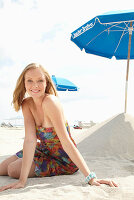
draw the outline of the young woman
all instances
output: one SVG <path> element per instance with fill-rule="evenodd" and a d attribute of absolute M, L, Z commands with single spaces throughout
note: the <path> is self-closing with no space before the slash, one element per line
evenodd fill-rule
<path fill-rule="evenodd" d="M 95 173 L 90 171 L 71 136 L 69 127 L 66 119 L 63 112 L 62 107 L 59 101 L 57 93 L 54 85 L 49 74 L 40 64 L 32 63 L 27 66 L 23 71 L 19 77 L 16 86 L 15 90 L 13 94 L 13 104 L 16 111 L 19 111 L 21 107 L 24 116 L 25 136 L 23 149 L 7 159 L 0 164 L 0 175 L 7 175 L 14 178 L 18 178 L 18 181 L 7 185 L 0 188 L 0 191 L 13 188 L 15 189 L 25 187 L 28 177 L 39 177 L 52 176 L 66 174 L 72 174 L 76 172 L 80 169 L 84 176 L 87 183 L 98 186 L 101 184 L 107 184 L 113 187 L 118 187 L 113 181 L 97 179 Z M 25 98 L 26 92 L 30 96 Z"/>

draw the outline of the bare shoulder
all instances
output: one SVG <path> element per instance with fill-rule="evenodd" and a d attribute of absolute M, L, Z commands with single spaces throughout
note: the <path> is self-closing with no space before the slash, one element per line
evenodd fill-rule
<path fill-rule="evenodd" d="M 61 108 L 61 105 L 58 97 L 54 95 L 46 95 L 46 96 L 43 101 L 43 106 L 45 109 L 46 110 L 56 109 L 57 108 Z"/>
<path fill-rule="evenodd" d="M 47 103 L 52 103 L 53 102 L 54 103 L 59 102 L 59 98 L 57 96 L 49 94 L 48 93 L 44 99 L 44 102 Z"/>
<path fill-rule="evenodd" d="M 33 101 L 31 97 L 27 97 L 29 98 L 25 98 L 22 103 L 22 109 L 24 109 L 26 107 L 30 107 L 33 103 Z"/>
<path fill-rule="evenodd" d="M 59 127 L 61 126 L 61 122 L 63 122 L 64 125 L 66 121 L 66 117 L 65 117 L 63 108 L 58 97 L 53 95 L 47 95 L 44 99 L 43 104 L 43 108 L 47 117 L 49 118 L 55 128 L 58 126 Z"/>

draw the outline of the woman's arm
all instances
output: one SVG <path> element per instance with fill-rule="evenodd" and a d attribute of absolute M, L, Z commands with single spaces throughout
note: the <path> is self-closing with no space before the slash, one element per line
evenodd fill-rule
<path fill-rule="evenodd" d="M 25 184 L 27 180 L 28 175 L 32 164 L 33 159 L 36 146 L 37 141 L 36 134 L 35 124 L 34 119 L 28 105 L 27 100 L 23 102 L 22 106 L 22 110 L 24 118 L 25 133 L 25 137 L 23 145 L 23 152 L 22 167 L 20 176 L 19 180 L 23 183 Z"/>
<path fill-rule="evenodd" d="M 90 171 L 87 165 L 82 156 L 78 150 L 73 143 L 68 134 L 65 126 L 65 122 L 63 116 L 62 109 L 61 111 L 61 106 L 58 100 L 54 97 L 47 97 L 45 100 L 44 104 L 45 113 L 46 111 L 47 115 L 51 121 L 61 142 L 63 148 L 68 155 L 71 159 L 81 171 L 84 175 L 85 177 L 89 175 L 87 174 L 90 174 Z"/>
<path fill-rule="evenodd" d="M 85 161 L 80 153 L 71 140 L 67 132 L 65 125 L 65 123 L 62 111 L 61 106 L 58 100 L 54 97 L 49 96 L 49 97 L 46 98 L 43 104 L 45 112 L 51 121 L 61 142 L 63 148 L 68 155 L 71 159 L 81 171 L 86 178 L 90 173 L 90 171 Z M 94 178 L 90 180 L 89 183 L 94 185 L 107 184 L 111 186 L 118 186 L 112 181 L 104 180 L 100 180 Z"/>
<path fill-rule="evenodd" d="M 34 120 L 31 112 L 27 103 L 27 100 L 25 100 L 22 105 L 22 109 L 24 118 L 25 132 L 25 137 L 23 147 L 23 154 L 22 165 L 20 177 L 18 181 L 13 183 L 11 183 L 7 185 L 0 187 L 0 192 L 1 192 L 8 189 L 15 189 L 24 187 L 26 183 L 27 179 L 32 163 L 35 150 L 37 139 L 36 140 L 35 125 Z"/>

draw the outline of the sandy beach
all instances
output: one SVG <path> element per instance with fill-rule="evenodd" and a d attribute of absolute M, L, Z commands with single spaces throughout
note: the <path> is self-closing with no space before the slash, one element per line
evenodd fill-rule
<path fill-rule="evenodd" d="M 91 171 L 95 171 L 98 178 L 102 178 L 111 179 L 115 181 L 119 186 L 118 188 L 112 188 L 106 185 L 101 185 L 100 187 L 94 186 L 90 186 L 85 183 L 85 179 L 83 175 L 80 171 L 73 175 L 65 175 L 52 177 L 36 178 L 30 178 L 28 179 L 26 187 L 22 189 L 12 190 L 8 190 L 0 193 L 0 199 L 5 200 L 9 199 L 12 200 L 54 200 L 66 200 L 70 199 L 77 200 L 88 200 L 86 199 L 95 200 L 133 200 L 134 198 L 134 118 L 128 114 L 118 114 L 112 117 L 105 121 L 97 124 L 91 128 L 79 130 L 75 130 L 71 127 L 71 132 L 72 136 L 77 144 L 79 150 L 85 159 Z M 24 137 L 24 128 L 8 128 L 0 127 L 0 162 L 9 156 L 13 155 L 16 152 L 22 148 Z M 0 176 L 0 186 L 10 183 L 16 180 L 6 176 Z"/>

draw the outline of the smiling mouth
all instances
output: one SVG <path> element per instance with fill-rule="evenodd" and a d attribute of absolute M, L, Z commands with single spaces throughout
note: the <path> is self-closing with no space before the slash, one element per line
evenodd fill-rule
<path fill-rule="evenodd" d="M 31 92 L 35 93 L 39 93 L 41 91 L 39 90 L 31 90 Z"/>

